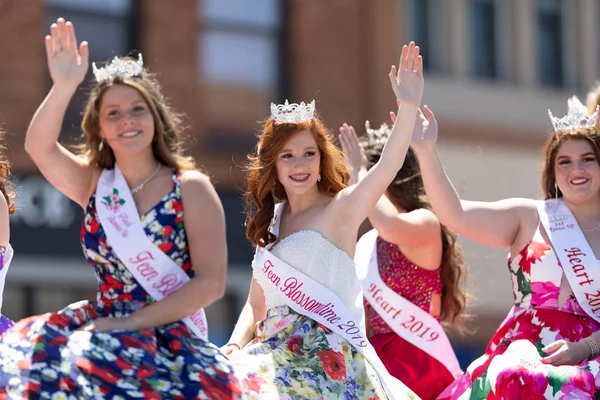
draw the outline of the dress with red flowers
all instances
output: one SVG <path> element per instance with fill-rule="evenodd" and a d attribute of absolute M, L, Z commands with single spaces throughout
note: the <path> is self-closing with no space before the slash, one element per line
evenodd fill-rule
<path fill-rule="evenodd" d="M 10 245 L 7 247 L 0 245 L 0 311 L 2 307 L 3 293 L 6 277 L 9 266 L 12 259 L 13 251 L 12 247 Z M 13 325 L 13 321 L 4 316 L 0 313 L 0 335 Z"/>
<path fill-rule="evenodd" d="M 109 244 L 95 211 L 95 195 L 91 195 L 81 232 L 81 243 L 88 262 L 95 270 L 99 288 L 95 302 L 82 301 L 70 305 L 59 312 L 30 317 L 18 322 L 0 338 L 0 398 L 37 399 L 95 399 L 241 399 L 241 390 L 228 361 L 215 346 L 200 339 L 191 333 L 182 321 L 156 328 L 137 331 L 117 330 L 103 333 L 84 331 L 80 329 L 99 317 L 123 317 L 151 303 L 152 299 L 117 257 Z M 149 238 L 189 274 L 193 276 L 188 245 L 183 223 L 183 209 L 180 188 L 181 172 L 173 171 L 173 190 L 140 219 Z"/>
<path fill-rule="evenodd" d="M 233 367 L 247 398 L 251 400 L 302 399 L 347 399 L 382 400 L 388 397 L 373 367 L 347 340 L 310 318 L 295 312 L 286 305 L 275 286 L 270 285 L 267 276 L 254 270 L 254 277 L 264 290 L 267 313 L 266 318 L 257 325 L 254 339 L 232 357 Z M 362 293 L 352 258 L 314 230 L 302 230 L 283 238 L 272 250 L 273 254 L 290 266 L 300 271 L 335 293 L 353 313 L 356 319 L 364 324 L 364 313 L 362 305 Z M 405 393 L 393 393 L 400 398 L 419 398 L 407 388 Z M 278 205 L 275 220 L 282 209 Z M 252 268 L 258 268 L 254 262 Z"/>
<path fill-rule="evenodd" d="M 541 349 L 560 339 L 577 342 L 600 329 L 600 324 L 586 314 L 572 295 L 559 305 L 559 296 L 563 271 L 555 254 L 538 230 L 528 245 L 513 259 L 509 259 L 509 269 L 512 280 L 515 304 L 487 347 L 484 355 L 472 363 L 465 374 L 444 391 L 438 399 L 526 399 L 530 400 L 547 399 L 600 399 L 600 364 L 598 358 L 577 365 L 557 367 L 541 363 L 540 358 L 547 356 Z"/>
<path fill-rule="evenodd" d="M 365 299 L 364 304 L 366 316 L 367 331 L 371 343 L 389 372 L 415 392 L 422 400 L 433 400 L 449 385 L 453 382 L 454 378 L 445 366 L 426 352 L 397 335 L 384 321 Z M 376 241 L 378 266 L 379 273 L 383 282 L 390 288 L 429 314 L 432 296 L 436 294 L 442 296 L 442 282 L 439 268 L 433 271 L 424 269 L 419 267 L 406 258 L 398 246 L 378 237 Z"/>

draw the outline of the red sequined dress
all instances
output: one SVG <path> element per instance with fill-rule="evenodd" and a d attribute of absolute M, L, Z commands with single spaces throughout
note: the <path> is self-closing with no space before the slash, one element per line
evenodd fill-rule
<path fill-rule="evenodd" d="M 434 399 L 449 385 L 454 381 L 453 377 L 441 363 L 423 351 L 403 339 L 394 332 L 372 308 L 365 299 L 364 304 L 366 316 L 367 333 L 371 342 L 384 364 L 392 375 L 400 380 L 424 400 Z M 419 267 L 406 258 L 397 245 L 387 242 L 378 236 L 377 241 L 377 253 L 379 265 L 379 273 L 384 283 L 394 291 L 426 312 L 430 311 L 431 298 L 434 294 L 441 295 L 442 291 L 442 283 L 439 269 L 434 271 L 427 270 Z"/>

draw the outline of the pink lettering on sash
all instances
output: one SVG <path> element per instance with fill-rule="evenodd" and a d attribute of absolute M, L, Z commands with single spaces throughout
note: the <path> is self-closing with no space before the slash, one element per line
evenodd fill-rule
<path fill-rule="evenodd" d="M 166 296 L 176 290 L 184 284 L 175 274 L 170 273 L 162 277 L 160 281 L 153 284 L 153 287 L 159 291 L 161 295 Z"/>
<path fill-rule="evenodd" d="M 154 261 L 154 258 L 151 253 L 147 251 L 144 251 L 140 253 L 135 257 L 135 260 L 132 256 L 130 259 L 130 263 L 137 264 L 136 268 L 147 281 L 150 282 L 159 275 L 155 268 L 151 264 L 150 260 Z"/>

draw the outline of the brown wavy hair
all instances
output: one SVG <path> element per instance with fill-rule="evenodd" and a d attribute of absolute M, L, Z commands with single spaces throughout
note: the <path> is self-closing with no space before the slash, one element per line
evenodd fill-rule
<path fill-rule="evenodd" d="M 145 100 L 153 116 L 155 128 L 154 137 L 152 144 L 153 155 L 160 163 L 168 167 L 184 170 L 196 169 L 195 161 L 183 153 L 184 148 L 183 137 L 184 126 L 182 120 L 182 115 L 175 112 L 171 107 L 169 102 L 163 95 L 159 84 L 155 76 L 144 69 L 142 74 L 136 76 L 122 77 L 116 76 L 104 81 L 95 83 L 91 90 L 88 101 L 83 114 L 82 129 L 87 141 L 79 148 L 79 153 L 87 159 L 90 165 L 94 165 L 102 168 L 113 169 L 115 162 L 115 156 L 110 146 L 106 145 L 99 151 L 99 145 L 102 139 L 99 134 L 100 130 L 99 111 L 103 95 L 107 90 L 115 85 L 125 85 L 136 89 Z M 122 59 L 133 60 L 130 56 Z"/>
<path fill-rule="evenodd" d="M 278 180 L 275 163 L 280 151 L 288 140 L 297 133 L 304 130 L 308 130 L 312 133 L 320 153 L 320 167 L 321 181 L 317 183 L 319 191 L 328 196 L 334 196 L 347 186 L 347 170 L 342 152 L 334 143 L 334 137 L 332 132 L 326 128 L 316 115 L 312 120 L 300 123 L 278 123 L 271 118 L 267 119 L 260 134 L 255 154 L 249 155 L 247 168 L 247 187 L 244 196 L 244 206 L 246 217 L 246 236 L 253 245 L 263 247 L 276 241 L 276 236 L 269 232 L 269 226 L 273 217 L 275 203 L 287 200 L 285 189 Z"/>
<path fill-rule="evenodd" d="M 556 155 L 560 147 L 565 141 L 572 140 L 585 140 L 590 144 L 599 163 L 600 163 L 600 130 L 596 127 L 594 128 L 586 128 L 574 129 L 566 131 L 556 131 L 551 134 L 544 145 L 542 151 L 544 155 L 545 161 L 542 173 L 542 195 L 545 200 L 557 197 L 562 197 L 562 193 L 556 185 L 555 168 L 555 163 Z"/>
<path fill-rule="evenodd" d="M 465 288 L 468 273 L 463 260 L 462 248 L 457 242 L 456 235 L 445 226 L 441 225 L 442 255 L 440 270 L 443 285 L 441 299 L 441 321 L 462 333 L 469 332 L 464 323 L 471 317 L 466 312 L 468 297 Z M 407 212 L 419 209 L 433 210 L 426 195 L 418 160 L 413 150 L 409 148 L 407 152 L 403 166 L 398 172 L 392 183 L 388 187 L 386 193 L 391 202 Z M 377 163 L 380 159 L 384 144 L 367 141 L 361 141 L 367 157 L 369 169 Z"/>
<path fill-rule="evenodd" d="M 14 200 L 16 196 L 16 191 L 13 184 L 9 179 L 10 175 L 10 167 L 11 165 L 7 159 L 3 155 L 0 158 L 0 191 L 4 197 L 7 203 L 8 209 L 9 214 L 13 214 L 16 212 L 16 208 Z M 5 131 L 0 130 L 0 140 L 3 140 L 5 135 Z M 5 146 L 0 144 L 0 151 L 4 152 Z"/>

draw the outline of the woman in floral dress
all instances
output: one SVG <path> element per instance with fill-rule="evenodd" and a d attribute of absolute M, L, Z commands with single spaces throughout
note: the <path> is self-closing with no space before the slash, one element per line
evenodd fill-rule
<path fill-rule="evenodd" d="M 271 105 L 271 117 L 266 121 L 259 139 L 257 155 L 251 158 L 248 181 L 247 236 L 257 250 L 253 264 L 253 278 L 248 299 L 229 342 L 223 349 L 231 359 L 246 396 L 250 399 L 399 399 L 418 398 L 413 392 L 388 373 L 364 335 L 364 314 L 361 291 L 352 256 L 355 250 L 358 228 L 400 168 L 410 140 L 401 130 L 411 131 L 423 90 L 422 63 L 418 48 L 413 43 L 403 48 L 398 72 L 392 67 L 390 78 L 395 94 L 405 102 L 379 162 L 359 184 L 346 187 L 347 170 L 340 150 L 334 145 L 332 135 L 315 115 L 314 103 Z"/>
<path fill-rule="evenodd" d="M 515 304 L 487 347 L 485 353 L 468 367 L 466 373 L 443 392 L 438 399 L 600 399 L 600 380 L 599 365 L 600 319 L 594 310 L 597 281 L 592 278 L 600 251 L 600 132 L 596 126 L 597 114 L 591 117 L 573 108 L 564 119 L 552 118 L 554 130 L 544 146 L 545 162 L 542 178 L 542 189 L 546 200 L 508 199 L 490 203 L 461 200 L 445 174 L 436 149 L 438 125 L 432 112 L 426 106 L 413 132 L 412 145 L 418 155 L 425 187 L 434 209 L 441 222 L 465 237 L 485 245 L 510 248 L 509 269 L 512 279 Z"/>
<path fill-rule="evenodd" d="M 142 59 L 117 58 L 103 68 L 94 68 L 95 83 L 85 110 L 82 127 L 87 139 L 82 154 L 75 156 L 57 142 L 63 116 L 72 95 L 85 76 L 88 68 L 88 50 L 86 41 L 77 46 L 73 25 L 60 18 L 46 38 L 48 62 L 54 86 L 34 116 L 26 136 L 26 149 L 47 179 L 59 190 L 85 209 L 85 218 L 81 233 L 81 242 L 86 258 L 95 271 L 99 286 L 96 301 L 75 303 L 58 312 L 28 318 L 20 321 L 0 339 L 0 398 L 207 399 L 240 399 L 241 391 L 228 361 L 215 346 L 207 342 L 203 308 L 223 295 L 226 270 L 226 252 L 223 209 L 207 177 L 195 170 L 192 160 L 180 153 L 181 126 L 160 92 L 157 82 L 143 67 Z"/>
<path fill-rule="evenodd" d="M 0 248 L 0 312 L 2 308 L 3 296 L 7 273 L 13 256 L 13 250 L 9 242 L 10 235 L 9 216 L 15 212 L 15 206 L 13 202 L 15 193 L 9 190 L 10 183 L 8 179 L 10 174 L 10 166 L 8 161 L 4 159 L 0 159 Z M 0 313 L 0 330 L 0 335 L 13 325 L 12 321 Z"/>

